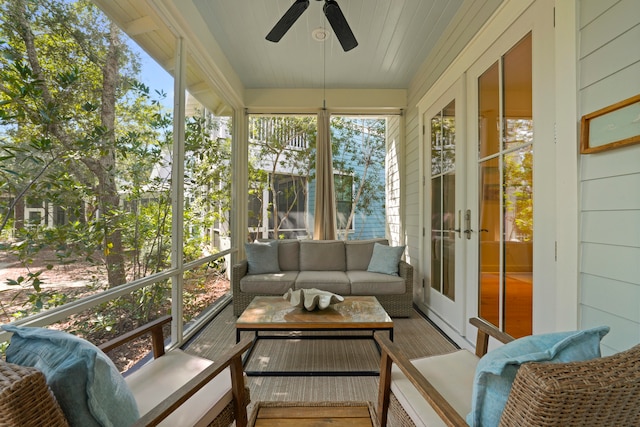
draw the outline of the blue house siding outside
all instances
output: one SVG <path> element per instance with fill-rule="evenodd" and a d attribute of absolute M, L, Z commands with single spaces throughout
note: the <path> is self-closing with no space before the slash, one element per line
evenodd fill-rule
<path fill-rule="evenodd" d="M 376 202 L 372 207 L 372 213 L 368 215 L 361 212 L 356 211 L 354 219 L 353 229 L 348 234 L 348 240 L 361 240 L 385 237 L 385 214 L 384 201 Z M 308 224 L 314 224 L 315 200 L 315 193 L 316 183 L 313 179 L 309 184 L 308 199 Z M 312 235 L 313 229 L 309 229 L 309 235 Z"/>

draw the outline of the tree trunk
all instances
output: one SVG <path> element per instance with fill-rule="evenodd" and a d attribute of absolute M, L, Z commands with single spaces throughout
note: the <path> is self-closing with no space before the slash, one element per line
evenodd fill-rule
<path fill-rule="evenodd" d="M 124 264 L 122 236 L 116 213 L 119 208 L 120 200 L 115 179 L 115 169 L 116 165 L 115 152 L 115 116 L 116 92 L 119 73 L 118 63 L 119 55 L 119 39 L 117 29 L 112 22 L 110 30 L 109 46 L 103 70 L 103 78 L 101 112 L 101 123 L 107 130 L 103 138 L 101 154 L 97 175 L 99 186 L 99 202 L 102 213 L 105 217 L 105 249 L 109 288 L 125 283 L 126 279 Z"/>

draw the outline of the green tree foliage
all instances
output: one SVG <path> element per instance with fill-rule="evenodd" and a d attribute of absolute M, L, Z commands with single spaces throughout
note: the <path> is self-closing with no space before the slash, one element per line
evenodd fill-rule
<path fill-rule="evenodd" d="M 202 248 L 209 248 L 213 247 L 212 231 L 215 227 L 219 233 L 229 236 L 228 223 L 231 206 L 231 138 L 212 137 L 221 127 L 229 126 L 228 120 L 214 117 L 210 112 L 200 110 L 187 119 L 185 135 L 185 168 L 186 172 L 185 186 L 185 243 L 187 250 L 184 255 L 187 262 L 200 256 Z"/>
<path fill-rule="evenodd" d="M 105 264 L 110 287 L 127 281 L 125 260 L 126 244 L 136 244 L 123 239 L 123 231 L 135 221 L 123 206 L 149 189 L 147 181 L 153 166 L 159 160 L 163 147 L 170 141 L 163 137 L 163 129 L 172 122 L 156 101 L 152 101 L 148 89 L 136 81 L 139 61 L 123 40 L 125 36 L 90 1 L 64 2 L 49 0 L 8 0 L 0 5 L 1 58 L 0 101 L 1 147 L 0 190 L 3 196 L 2 227 L 22 203 L 46 201 L 64 208 L 70 221 L 53 236 L 33 228 L 23 228 L 18 214 L 15 223 L 17 240 L 31 247 L 40 247 L 55 240 L 59 256 L 82 255 L 92 257 L 96 252 Z"/>
<path fill-rule="evenodd" d="M 2 36 L 6 41 L 2 46 L 2 82 L 0 88 L 2 107 L 1 119 L 6 131 L 3 147 L 7 156 L 12 157 L 14 168 L 5 168 L 7 180 L 5 185 L 15 204 L 30 191 L 35 199 L 47 199 L 78 206 L 78 195 L 93 193 L 96 205 L 102 214 L 99 228 L 102 235 L 109 282 L 113 286 L 124 283 L 125 277 L 122 253 L 122 237 L 118 214 L 119 197 L 113 171 L 117 167 L 116 100 L 122 99 L 126 80 L 120 73 L 126 56 L 119 31 L 101 16 L 89 2 L 68 3 L 43 0 L 36 2 L 13 0 L 2 5 Z M 75 187 L 81 191 L 68 191 Z"/>
<path fill-rule="evenodd" d="M 173 117 L 160 103 L 166 94 L 151 89 L 140 83 L 139 59 L 129 46 L 125 35 L 88 0 L 7 0 L 0 3 L 0 216 L 1 247 L 19 256 L 26 273 L 6 282 L 27 291 L 29 309 L 16 315 L 20 316 L 68 302 L 67 295 L 42 288 L 53 265 L 89 261 L 106 272 L 108 288 L 169 268 L 170 264 L 172 214 L 171 207 L 172 129 Z M 210 137 L 220 122 L 202 110 L 186 120 L 185 205 L 185 245 L 182 253 L 187 262 L 200 257 L 205 249 L 213 253 L 210 230 L 229 220 L 231 140 Z M 122 313 L 139 314 L 145 320 L 167 303 L 171 284 L 167 281 L 161 281 L 98 308 L 99 316 L 79 314 L 78 326 L 85 331 L 108 330 L 122 321 Z M 23 218 L 24 206 L 43 206 L 43 202 L 64 211 L 65 223 L 42 227 Z M 53 250 L 56 260 L 42 268 L 30 268 L 38 254 L 45 250 Z M 101 289 L 105 284 L 101 276 L 85 279 L 89 288 Z"/>

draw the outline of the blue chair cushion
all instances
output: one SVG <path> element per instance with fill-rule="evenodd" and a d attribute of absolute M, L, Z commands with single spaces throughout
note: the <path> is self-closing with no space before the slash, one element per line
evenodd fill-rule
<path fill-rule="evenodd" d="M 110 359 L 97 347 L 85 340 L 65 332 L 43 328 L 23 327 L 12 325 L 2 325 L 3 330 L 13 333 L 6 355 L 7 362 L 39 369 L 44 375 L 49 386 L 53 392 L 69 423 L 73 427 L 111 426 L 116 427 L 129 426 L 139 419 L 139 414 L 135 399 L 124 379 Z"/>
<path fill-rule="evenodd" d="M 473 387 L 471 411 L 467 416 L 466 421 L 471 427 L 479 427 L 498 426 L 505 405 L 513 382 L 520 365 L 526 362 L 561 362 L 582 361 L 600 357 L 600 342 L 603 336 L 609 332 L 609 327 L 602 326 L 586 330 L 543 334 L 527 336 L 513 341 L 489 352 L 479 360 L 476 370 Z"/>
<path fill-rule="evenodd" d="M 373 272 L 391 275 L 398 276 L 398 265 L 406 246 L 389 246 L 378 243 L 374 243 L 373 251 L 367 270 L 369 272 Z"/>
<path fill-rule="evenodd" d="M 278 256 L 278 240 L 272 240 L 274 241 L 263 242 L 245 243 L 245 251 L 247 256 L 248 268 L 248 274 L 259 274 L 276 273 L 280 272 Z"/>

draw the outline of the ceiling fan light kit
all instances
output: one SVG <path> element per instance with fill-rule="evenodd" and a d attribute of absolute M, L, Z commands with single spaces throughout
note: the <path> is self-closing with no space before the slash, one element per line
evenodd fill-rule
<path fill-rule="evenodd" d="M 358 43 L 346 19 L 339 6 L 335 0 L 324 0 L 323 11 L 344 51 L 348 51 L 356 47 Z M 309 0 L 296 0 L 275 25 L 266 37 L 267 41 L 278 42 L 308 7 L 309 5 Z"/>

